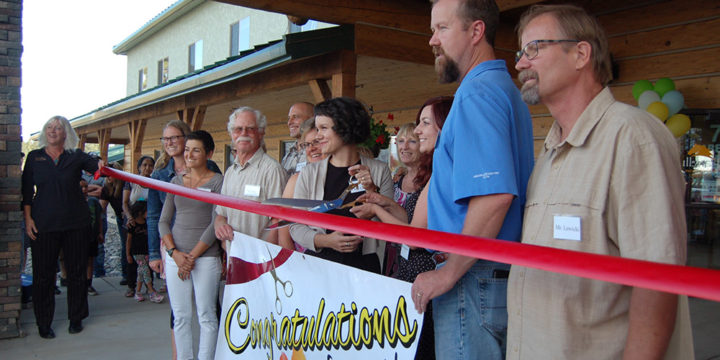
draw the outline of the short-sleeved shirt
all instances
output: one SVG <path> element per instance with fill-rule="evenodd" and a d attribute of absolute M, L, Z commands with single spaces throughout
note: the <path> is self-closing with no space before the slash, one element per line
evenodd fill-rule
<path fill-rule="evenodd" d="M 130 252 L 131 255 L 148 255 L 148 244 L 147 240 L 148 232 L 147 223 L 136 223 L 133 225 L 128 225 L 128 234 L 132 235 L 131 241 Z"/>
<path fill-rule="evenodd" d="M 305 149 L 301 150 L 297 148 L 297 140 L 288 151 L 283 158 L 281 162 L 281 166 L 285 169 L 288 178 L 295 173 L 299 172 L 298 165 L 303 164 L 299 166 L 304 167 L 306 160 Z"/>
<path fill-rule="evenodd" d="M 220 252 L 213 226 L 215 216 L 213 204 L 206 202 L 168 193 L 162 211 L 158 227 L 161 238 L 168 234 L 172 234 L 175 247 L 182 252 L 189 253 L 201 241 L 209 247 L 201 256 L 219 256 Z M 210 180 L 196 189 L 214 193 L 219 193 L 222 187 L 223 176 L 216 173 Z M 183 186 L 183 176 L 177 176 L 170 180 L 172 184 Z"/>
<path fill-rule="evenodd" d="M 108 201 L 114 211 L 116 217 L 121 219 L 123 210 L 122 207 L 122 192 L 117 196 L 111 193 L 111 189 L 107 186 L 103 186 L 100 197 L 100 200 Z"/>
<path fill-rule="evenodd" d="M 683 201 L 685 186 L 680 166 L 678 146 L 668 129 L 654 117 L 637 108 L 615 101 L 609 89 L 605 87 L 583 111 L 565 141 L 561 140 L 560 127 L 554 123 L 547 137 L 528 187 L 522 243 L 674 264 L 684 264 L 686 255 L 686 228 Z M 508 309 L 509 317 L 507 359 L 621 359 L 628 332 L 628 315 L 632 288 L 623 285 L 522 267 L 512 266 L 508 289 Z M 669 349 L 670 358 L 680 359 L 692 358 L 692 340 L 689 335 L 689 319 L 678 317 L 674 336 L 685 338 Z M 553 237 L 557 215 L 580 220 L 580 241 Z M 678 313 L 688 313 L 686 307 Z"/>
<path fill-rule="evenodd" d="M 464 78 L 455 95 L 454 101 L 438 140 L 433 157 L 433 175 L 429 183 L 428 204 L 428 228 L 459 234 L 462 230 L 470 199 L 476 196 L 511 193 L 514 197 L 497 238 L 519 242 L 526 185 L 533 166 L 533 145 L 531 117 L 527 106 L 523 101 L 502 60 L 491 60 L 477 65 Z"/>
<path fill-rule="evenodd" d="M 248 160 L 244 166 L 235 161 L 226 171 L 221 193 L 229 196 L 261 202 L 269 198 L 281 197 L 286 181 L 286 172 L 278 162 L 265 153 L 262 149 L 258 149 L 252 157 Z M 217 205 L 216 213 L 227 218 L 227 222 L 234 230 L 256 238 L 265 239 L 269 232 L 264 230 L 270 221 L 270 217 Z"/>
<path fill-rule="evenodd" d="M 126 182 L 123 190 L 127 190 L 130 191 L 129 205 L 132 205 L 138 201 L 147 201 L 148 197 L 148 193 L 149 189 L 140 185 L 130 182 Z"/>

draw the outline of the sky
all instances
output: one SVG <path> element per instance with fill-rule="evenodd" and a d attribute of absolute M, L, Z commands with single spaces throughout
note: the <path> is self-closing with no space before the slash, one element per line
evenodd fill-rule
<path fill-rule="evenodd" d="M 23 42 L 21 103 L 22 107 L 22 133 L 24 142 L 29 139 L 30 134 L 40 131 L 43 124 L 53 115 L 61 115 L 71 119 L 126 96 L 126 60 L 124 55 L 115 55 L 112 51 L 113 47 L 125 39 L 177 0 L 67 0 L 61 1 L 27 0 L 23 2 Z"/>

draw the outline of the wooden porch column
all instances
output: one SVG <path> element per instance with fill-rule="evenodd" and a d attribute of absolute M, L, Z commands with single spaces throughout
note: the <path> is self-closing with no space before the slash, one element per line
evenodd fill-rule
<path fill-rule="evenodd" d="M 340 55 L 341 57 L 341 62 L 339 72 L 332 75 L 332 97 L 346 96 L 347 97 L 355 97 L 356 74 L 357 68 L 357 58 L 354 52 L 347 50 L 343 50 Z"/>
<path fill-rule="evenodd" d="M 332 92 L 325 79 L 315 79 L 309 81 L 308 84 L 314 97 L 316 103 L 318 103 L 332 98 Z"/>
<path fill-rule="evenodd" d="M 190 127 L 192 131 L 196 131 L 201 129 L 206 111 L 207 107 L 206 105 L 200 105 L 195 108 L 187 108 L 177 111 L 178 117 Z"/>
<path fill-rule="evenodd" d="M 82 151 L 84 152 L 85 150 L 85 146 L 87 139 L 87 134 L 79 134 L 78 137 L 79 137 L 78 148 Z"/>
<path fill-rule="evenodd" d="M 113 128 L 106 128 L 98 130 L 98 141 L 100 149 L 100 155 L 103 161 L 107 162 L 108 154 L 108 150 L 112 129 Z"/>
<path fill-rule="evenodd" d="M 147 119 L 142 119 L 138 120 L 134 120 L 128 123 L 128 130 L 130 141 L 130 164 L 129 168 L 134 169 L 136 165 L 138 160 L 142 155 L 141 150 L 144 137 L 144 133 L 147 123 Z"/>

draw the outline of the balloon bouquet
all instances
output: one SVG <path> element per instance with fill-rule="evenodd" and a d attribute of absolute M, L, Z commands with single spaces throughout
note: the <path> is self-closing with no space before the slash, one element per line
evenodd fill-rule
<path fill-rule="evenodd" d="M 656 81 L 654 85 L 649 80 L 641 80 L 636 82 L 632 89 L 633 96 L 638 102 L 638 107 L 647 111 L 665 123 L 675 137 L 680 137 L 690 130 L 691 126 L 691 119 L 686 115 L 677 113 L 682 109 L 684 102 L 684 98 L 682 94 L 676 90 L 674 82 L 668 78 L 661 78 Z"/>

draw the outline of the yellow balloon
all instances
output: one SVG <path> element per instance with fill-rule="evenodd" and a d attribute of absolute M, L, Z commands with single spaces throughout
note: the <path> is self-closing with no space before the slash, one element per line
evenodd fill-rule
<path fill-rule="evenodd" d="M 667 105 L 659 101 L 657 101 L 648 105 L 646 111 L 650 113 L 662 121 L 666 120 L 669 114 L 669 109 Z"/>
<path fill-rule="evenodd" d="M 681 114 L 675 114 L 667 120 L 666 124 L 669 129 L 675 137 L 680 137 L 690 130 L 691 126 L 691 119 L 687 115 Z"/>

